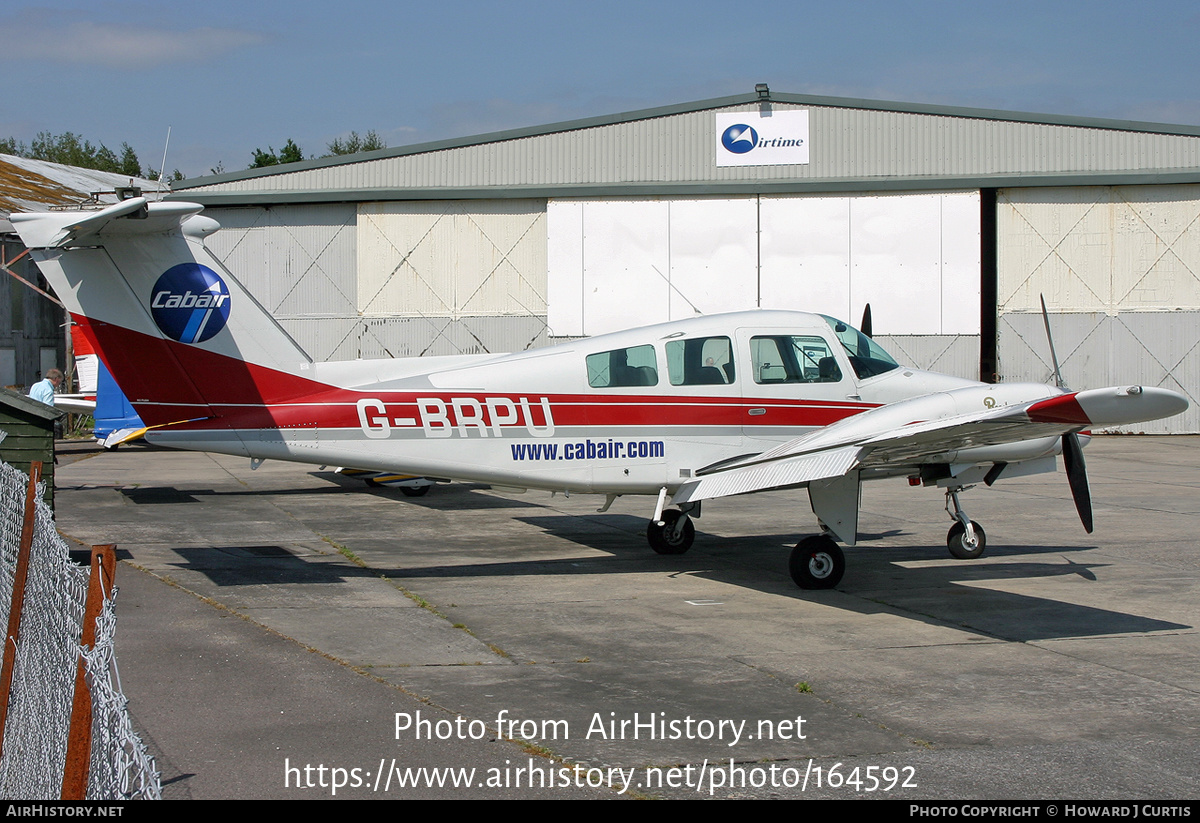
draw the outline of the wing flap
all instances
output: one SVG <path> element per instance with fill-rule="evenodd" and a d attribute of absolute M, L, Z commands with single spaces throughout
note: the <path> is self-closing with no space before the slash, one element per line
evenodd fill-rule
<path fill-rule="evenodd" d="M 682 486 L 673 497 L 673 502 L 677 504 L 692 501 L 730 496 L 758 491 L 802 485 L 815 480 L 842 476 L 854 466 L 860 451 L 859 447 L 852 445 L 808 454 L 804 454 L 722 470 L 700 478 Z"/>

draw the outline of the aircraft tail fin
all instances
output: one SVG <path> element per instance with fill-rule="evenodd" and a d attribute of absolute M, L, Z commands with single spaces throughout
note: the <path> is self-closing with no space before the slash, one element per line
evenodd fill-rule
<path fill-rule="evenodd" d="M 202 205 L 179 202 L 149 202 L 140 196 L 99 210 L 11 215 L 12 223 L 44 275 L 77 322 L 88 323 L 101 357 L 146 424 L 154 426 L 201 418 L 228 418 L 269 403 L 309 394 L 324 387 L 310 380 L 312 361 L 230 272 L 204 247 L 203 238 L 220 228 L 216 221 L 200 215 Z"/>

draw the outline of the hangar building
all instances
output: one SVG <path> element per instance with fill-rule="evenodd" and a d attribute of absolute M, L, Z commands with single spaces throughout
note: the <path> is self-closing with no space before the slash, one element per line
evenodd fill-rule
<path fill-rule="evenodd" d="M 208 244 L 317 360 L 514 350 L 687 316 L 759 307 L 817 311 L 856 322 L 870 302 L 876 337 L 901 360 L 925 368 L 988 380 L 1049 380 L 1052 372 L 1038 299 L 1045 294 L 1065 379 L 1077 388 L 1137 381 L 1184 391 L 1193 403 L 1186 415 L 1136 428 L 1147 432 L 1200 432 L 1200 128 L 1196 127 L 774 93 L 763 84 L 750 94 L 182 181 L 170 196 L 204 203 L 225 228 Z"/>

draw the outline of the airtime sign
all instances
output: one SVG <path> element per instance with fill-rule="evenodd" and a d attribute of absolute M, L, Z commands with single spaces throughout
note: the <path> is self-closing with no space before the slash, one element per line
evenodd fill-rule
<path fill-rule="evenodd" d="M 773 110 L 766 116 L 759 112 L 715 113 L 716 147 L 716 166 L 721 167 L 801 164 L 809 164 L 809 111 Z"/>

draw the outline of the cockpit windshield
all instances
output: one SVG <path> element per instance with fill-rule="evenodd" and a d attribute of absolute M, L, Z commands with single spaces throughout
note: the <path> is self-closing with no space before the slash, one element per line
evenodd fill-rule
<path fill-rule="evenodd" d="M 830 326 L 846 352 L 853 368 L 860 379 L 875 376 L 897 368 L 899 364 L 880 346 L 857 329 L 844 322 L 828 316 L 821 315 Z"/>

